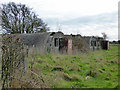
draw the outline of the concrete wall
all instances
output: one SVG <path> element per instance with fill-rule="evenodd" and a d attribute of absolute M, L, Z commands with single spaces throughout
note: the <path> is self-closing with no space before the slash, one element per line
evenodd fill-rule
<path fill-rule="evenodd" d="M 60 47 L 59 44 L 60 46 L 60 42 L 59 42 L 61 38 L 64 38 L 64 34 L 62 32 L 58 32 L 56 33 L 50 36 L 52 36 L 52 40 L 51 44 L 52 42 L 51 49 L 51 53 L 62 53 L 59 51 Z M 56 37 L 58 40 L 58 44 L 57 42 L 58 46 L 55 46 L 55 41 Z"/>
<path fill-rule="evenodd" d="M 21 39 L 21 41 L 22 39 L 25 45 L 25 50 L 26 48 L 29 52 L 29 54 L 40 54 L 51 53 L 55 53 L 57 54 L 62 53 L 66 51 L 67 54 L 67 51 L 68 47 L 64 48 L 63 49 L 63 46 L 61 50 L 60 44 L 60 40 L 63 39 L 67 39 L 67 40 L 71 39 L 72 41 L 72 52 L 73 54 L 77 54 L 90 51 L 91 50 L 96 50 L 101 49 L 101 43 L 102 39 L 100 40 L 101 39 L 97 39 L 94 37 L 85 37 L 87 38 L 80 36 L 82 35 L 65 35 L 61 32 L 45 32 L 43 33 L 24 34 L 15 34 L 15 38 L 17 37 Z M 96 42 L 96 46 L 91 46 L 91 41 L 95 41 Z M 55 41 L 56 37 L 58 40 L 58 46 L 55 46 Z"/>
<path fill-rule="evenodd" d="M 55 38 L 58 38 L 59 39 L 64 37 L 63 33 L 59 32 L 55 33 L 53 32 L 51 33 L 47 32 L 43 32 L 45 33 L 41 33 L 27 34 L 19 34 L 17 35 L 16 33 L 16 37 L 18 37 L 22 39 L 23 39 L 26 49 L 28 45 L 28 49 L 29 53 L 32 53 L 30 54 L 35 53 L 39 54 L 52 53 L 60 53 L 59 50 L 59 43 L 58 41 L 58 45 L 56 48 L 55 44 L 54 40 L 55 42 Z"/>
<path fill-rule="evenodd" d="M 15 36 L 18 37 L 23 40 L 24 44 L 25 44 L 25 48 L 29 47 L 28 48 L 29 53 L 33 54 L 31 53 L 45 54 L 47 50 L 46 51 L 47 41 L 49 37 L 50 33 L 35 33 L 33 34 L 19 34 Z"/>
<path fill-rule="evenodd" d="M 88 52 L 90 49 L 88 44 L 85 40 L 81 35 L 65 35 L 66 38 L 71 39 L 72 39 L 72 46 L 73 54 L 83 53 L 84 52 Z"/>
<path fill-rule="evenodd" d="M 88 36 L 89 37 L 84 37 L 89 46 L 90 50 L 94 51 L 92 50 L 98 50 L 102 49 L 102 43 L 103 39 L 100 37 Z M 94 42 L 96 43 L 96 45 L 91 43 Z"/>

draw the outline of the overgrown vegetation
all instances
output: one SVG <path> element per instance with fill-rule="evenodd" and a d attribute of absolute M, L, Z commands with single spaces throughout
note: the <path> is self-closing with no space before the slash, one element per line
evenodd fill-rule
<path fill-rule="evenodd" d="M 0 64 L 1 69 L 2 67 L 2 72 L 0 72 L 1 73 L 2 87 L 3 88 L 7 88 L 5 87 L 9 88 L 10 87 L 9 83 L 10 85 L 9 81 L 10 82 L 13 80 L 12 77 L 17 77 L 15 76 L 16 70 L 22 73 L 19 73 L 19 77 L 21 77 L 23 74 L 25 66 L 24 63 L 24 45 L 22 41 L 23 40 L 18 39 L 20 38 L 14 38 L 13 40 L 13 35 L 3 35 L 2 38 L 3 38 L 2 41 L 2 48 L 1 46 L 2 52 L 2 56 L 1 60 L 2 66 Z"/>
<path fill-rule="evenodd" d="M 108 50 L 100 50 L 92 52 L 76 55 L 58 55 L 48 54 L 40 56 L 41 55 L 35 55 L 33 54 L 27 58 L 28 66 L 30 69 L 32 64 L 32 70 L 43 78 L 46 83 L 48 87 L 55 88 L 113 88 L 117 87 L 118 83 L 118 46 L 110 46 L 110 49 Z"/>
<path fill-rule="evenodd" d="M 27 67 L 26 60 L 25 58 L 28 56 L 27 50 L 24 46 L 22 39 L 18 39 L 20 38 L 13 36 L 15 35 L 3 35 L 2 38 L 2 47 L 1 45 L 2 52 L 2 56 L 0 60 L 2 64 L 2 67 L 0 64 L 0 67 L 2 71 L 0 72 L 1 78 L 0 76 L 1 80 L 0 78 L 1 81 L 0 84 L 0 89 L 3 88 L 3 89 L 6 88 L 43 88 L 47 87 L 47 86 L 42 77 L 38 75 L 34 72 L 33 73 L 32 63 L 29 64 L 31 64 L 31 68 L 29 69 L 25 68 Z"/>

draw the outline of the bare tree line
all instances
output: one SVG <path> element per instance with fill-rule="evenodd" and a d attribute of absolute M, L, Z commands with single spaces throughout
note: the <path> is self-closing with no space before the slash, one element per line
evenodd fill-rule
<path fill-rule="evenodd" d="M 33 12 L 31 8 L 28 7 L 24 4 L 17 4 L 13 2 L 9 2 L 8 4 L 2 4 L 1 8 L 1 12 L 2 24 L 1 23 L 3 30 L 4 31 L 6 31 L 3 33 L 8 33 L 12 34 L 17 33 L 30 33 L 45 32 L 49 30 L 49 29 L 47 25 L 48 24 L 45 24 L 41 18 L 38 18 L 38 15 L 37 15 Z"/>

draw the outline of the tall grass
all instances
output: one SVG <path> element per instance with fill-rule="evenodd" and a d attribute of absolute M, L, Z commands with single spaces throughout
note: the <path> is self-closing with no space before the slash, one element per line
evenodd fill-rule
<path fill-rule="evenodd" d="M 28 66 L 32 65 L 30 63 L 33 58 L 34 65 L 33 66 L 35 72 L 43 77 L 48 87 L 57 88 L 113 88 L 117 86 L 118 84 L 118 46 L 110 46 L 110 49 L 108 50 L 100 50 L 92 52 L 76 55 L 60 55 L 46 54 L 41 56 L 39 55 L 35 55 L 27 58 L 28 64 Z"/>

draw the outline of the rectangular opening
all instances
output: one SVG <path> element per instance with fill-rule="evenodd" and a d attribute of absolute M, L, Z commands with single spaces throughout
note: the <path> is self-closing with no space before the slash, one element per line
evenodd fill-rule
<path fill-rule="evenodd" d="M 59 46 L 62 47 L 63 45 L 63 38 L 60 38 L 59 41 Z"/>
<path fill-rule="evenodd" d="M 58 47 L 59 43 L 59 39 L 57 37 L 56 39 L 55 37 L 54 42 L 55 47 Z"/>
<path fill-rule="evenodd" d="M 96 41 L 91 41 L 91 46 L 96 46 Z"/>

